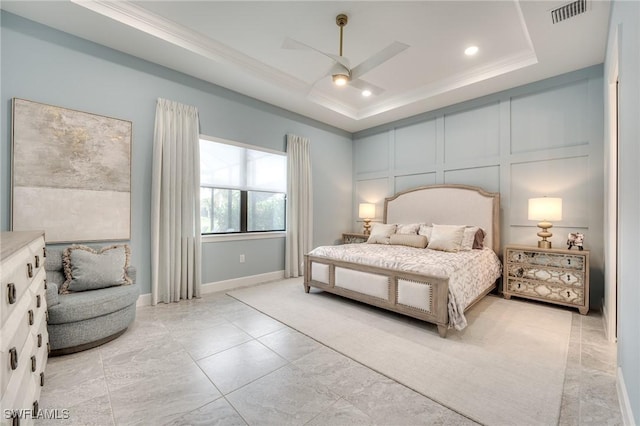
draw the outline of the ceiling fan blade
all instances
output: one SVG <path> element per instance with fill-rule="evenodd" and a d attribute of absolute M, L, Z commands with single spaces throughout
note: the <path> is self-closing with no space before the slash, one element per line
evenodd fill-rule
<path fill-rule="evenodd" d="M 351 71 L 351 78 L 356 79 L 397 55 L 407 49 L 409 45 L 396 41 L 378 52 L 355 67 Z"/>
<path fill-rule="evenodd" d="M 332 59 L 340 64 L 348 70 L 350 69 L 350 65 L 348 60 L 344 57 L 327 53 L 306 44 L 288 37 L 285 37 L 284 42 L 283 40 L 282 48 L 288 49 L 307 50 L 311 50 L 321 54 Z"/>
<path fill-rule="evenodd" d="M 324 52 L 320 50 L 299 41 L 292 39 L 286 36 L 281 47 L 287 49 L 307 50 L 311 50 L 330 58 L 339 63 L 348 69 L 349 69 L 349 64 L 346 58 Z"/>
<path fill-rule="evenodd" d="M 371 91 L 371 94 L 376 96 L 382 94 L 385 90 L 361 79 L 351 79 L 347 84 L 359 90 L 367 90 Z"/>

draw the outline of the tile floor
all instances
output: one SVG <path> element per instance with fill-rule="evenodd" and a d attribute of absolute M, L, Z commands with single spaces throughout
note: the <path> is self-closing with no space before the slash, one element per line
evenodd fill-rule
<path fill-rule="evenodd" d="M 46 371 L 46 382 L 40 401 L 41 408 L 69 409 L 70 417 L 65 420 L 40 420 L 36 424 L 115 425 L 135 424 L 144 425 L 370 425 L 466 425 L 474 422 L 326 347 L 222 293 L 215 293 L 193 301 L 138 308 L 136 321 L 123 336 L 98 348 L 76 354 L 50 359 Z M 605 341 L 601 316 L 592 313 L 585 317 L 575 313 L 573 319 L 560 425 L 622 425 L 615 387 L 615 345 Z"/>

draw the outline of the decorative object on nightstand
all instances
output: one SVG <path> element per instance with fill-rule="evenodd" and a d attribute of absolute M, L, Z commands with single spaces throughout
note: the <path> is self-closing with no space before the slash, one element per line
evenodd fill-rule
<path fill-rule="evenodd" d="M 528 200 L 528 220 L 539 220 L 538 226 L 543 230 L 536 234 L 543 239 L 538 242 L 538 247 L 548 249 L 552 248 L 551 241 L 546 240 L 554 234 L 548 231 L 552 226 L 551 220 L 555 221 L 562 219 L 562 199 L 560 198 L 540 197 L 542 198 L 532 198 Z"/>
<path fill-rule="evenodd" d="M 569 233 L 568 236 L 567 243 L 569 251 L 572 247 L 577 247 L 581 252 L 583 249 L 584 237 L 584 233 L 575 232 L 577 233 Z"/>
<path fill-rule="evenodd" d="M 375 216 L 375 205 L 368 203 L 359 203 L 359 218 L 364 220 L 364 234 L 369 235 L 371 231 L 371 226 L 370 222 Z"/>
<path fill-rule="evenodd" d="M 368 239 L 369 235 L 357 233 L 343 233 L 342 236 L 342 240 L 343 244 L 365 243 Z"/>
<path fill-rule="evenodd" d="M 533 247 L 512 245 L 505 248 L 504 259 L 504 284 L 503 293 L 505 298 L 509 299 L 514 296 L 547 302 L 565 306 L 577 308 L 581 314 L 586 315 L 589 309 L 589 251 L 573 251 L 562 249 L 542 249 Z"/>

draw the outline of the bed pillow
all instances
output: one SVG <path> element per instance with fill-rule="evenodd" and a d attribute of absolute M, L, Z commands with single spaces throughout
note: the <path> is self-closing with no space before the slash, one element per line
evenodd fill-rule
<path fill-rule="evenodd" d="M 427 237 L 427 240 L 430 240 L 433 228 L 431 225 L 424 224 L 420 224 L 418 232 L 418 234 Z"/>
<path fill-rule="evenodd" d="M 484 246 L 484 239 L 486 235 L 486 232 L 481 228 L 479 228 L 478 232 L 476 232 L 474 241 L 473 245 L 473 249 L 482 249 Z"/>
<path fill-rule="evenodd" d="M 366 243 L 379 244 L 389 244 L 390 236 L 394 234 L 396 230 L 396 224 L 390 224 L 374 223 L 372 226 L 371 233 Z"/>
<path fill-rule="evenodd" d="M 80 291 L 94 290 L 113 286 L 133 284 L 126 271 L 129 266 L 130 250 L 129 245 L 116 245 L 105 247 L 97 251 L 90 247 L 79 245 L 73 245 L 63 251 L 63 261 L 66 280 L 59 289 L 61 294 Z"/>
<path fill-rule="evenodd" d="M 479 227 L 475 226 L 465 226 L 463 238 L 461 244 L 461 249 L 466 251 L 474 249 L 482 249 L 485 234 L 483 230 Z"/>
<path fill-rule="evenodd" d="M 412 224 L 398 224 L 396 230 L 396 234 L 409 235 L 417 235 L 420 224 L 416 223 Z"/>
<path fill-rule="evenodd" d="M 418 248 L 423 249 L 427 246 L 428 242 L 427 237 L 422 235 L 402 234 L 397 233 L 390 236 L 390 245 L 400 245 Z"/>
<path fill-rule="evenodd" d="M 460 250 L 462 241 L 464 234 L 465 226 L 449 225 L 441 225 L 433 224 L 433 230 L 427 248 L 435 250 L 438 250 L 450 252 L 456 252 Z"/>

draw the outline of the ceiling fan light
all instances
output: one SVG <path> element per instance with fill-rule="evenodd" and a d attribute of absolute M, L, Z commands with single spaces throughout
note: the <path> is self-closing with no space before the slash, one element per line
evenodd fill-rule
<path fill-rule="evenodd" d="M 372 95 L 372 94 L 371 90 L 366 89 L 362 91 L 362 96 L 364 97 L 368 97 Z"/>
<path fill-rule="evenodd" d="M 343 86 L 347 84 L 348 80 L 349 79 L 347 75 L 343 74 L 333 74 L 332 77 L 334 84 L 338 86 Z"/>

